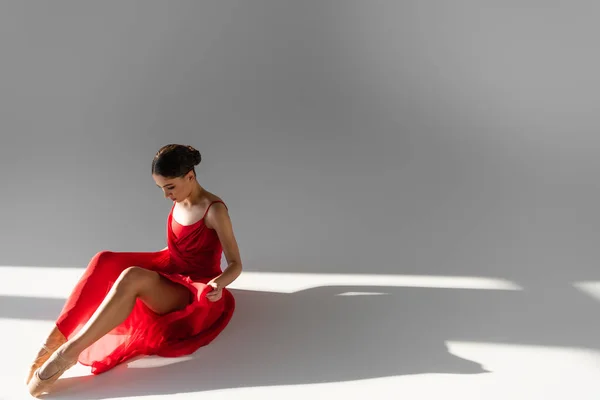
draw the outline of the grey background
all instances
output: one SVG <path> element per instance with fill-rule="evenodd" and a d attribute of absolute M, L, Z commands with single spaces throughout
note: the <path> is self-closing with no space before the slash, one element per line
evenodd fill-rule
<path fill-rule="evenodd" d="M 150 177 L 150 163 L 159 146 L 169 143 L 192 144 L 204 157 L 197 171 L 200 183 L 228 203 L 246 271 L 474 276 L 507 278 L 523 286 L 524 292 L 390 289 L 387 297 L 365 296 L 344 301 L 365 302 L 337 311 L 351 319 L 355 310 L 369 310 L 368 326 L 388 326 L 383 321 L 398 321 L 398 332 L 428 333 L 427 345 L 415 346 L 382 328 L 378 351 L 383 358 L 394 346 L 427 358 L 432 344 L 454 339 L 597 347 L 597 302 L 572 288 L 573 281 L 598 279 L 598 180 L 600 61 L 597 49 L 599 3 L 592 2 L 516 1 L 143 1 L 3 1 L 0 17 L 1 222 L 0 265 L 83 267 L 97 250 L 152 251 L 165 247 L 165 224 L 170 205 Z M 412 371 L 410 367 L 398 370 L 387 364 L 366 374 L 381 375 Z M 273 305 L 264 299 L 239 303 L 243 309 Z M 269 384 L 240 374 L 243 384 Z M 360 344 L 362 336 L 344 325 L 353 340 Z M 360 354 L 337 367 L 365 360 Z M 253 320 L 242 312 L 237 324 Z M 317 366 L 325 360 L 304 355 Z M 279 329 L 298 322 L 291 316 Z M 417 371 L 436 370 L 428 363 Z M 284 372 L 275 366 L 270 375 Z"/>

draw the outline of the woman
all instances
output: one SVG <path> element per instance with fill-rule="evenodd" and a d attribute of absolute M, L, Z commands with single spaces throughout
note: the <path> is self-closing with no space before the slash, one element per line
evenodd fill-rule
<path fill-rule="evenodd" d="M 235 305 L 233 295 L 225 288 L 240 275 L 242 268 L 238 247 L 226 206 L 220 198 L 202 188 L 197 181 L 194 167 L 201 162 L 200 152 L 190 146 L 171 144 L 161 148 L 152 161 L 152 175 L 155 182 L 173 202 L 167 221 L 167 248 L 157 252 L 119 252 L 101 251 L 94 256 L 66 302 L 52 331 L 32 364 L 27 380 L 29 392 L 36 397 L 45 392 L 68 369 L 78 362 L 92 367 L 92 374 L 100 374 L 137 355 L 157 355 L 165 357 L 175 357 L 189 354 L 213 340 L 225 327 L 231 319 Z M 228 264 L 223 272 L 220 267 L 221 254 L 224 254 Z"/>

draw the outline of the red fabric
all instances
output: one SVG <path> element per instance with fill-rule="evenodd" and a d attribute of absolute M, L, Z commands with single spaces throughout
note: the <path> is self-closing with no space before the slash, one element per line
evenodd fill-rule
<path fill-rule="evenodd" d="M 133 357 L 140 355 L 157 355 L 165 357 L 175 357 L 190 354 L 213 340 L 228 324 L 234 312 L 235 301 L 230 291 L 223 289 L 222 299 L 211 303 L 205 295 L 213 289 L 205 284 L 222 272 L 220 265 L 222 247 L 215 231 L 206 227 L 203 218 L 195 224 L 184 226 L 177 223 L 172 215 L 175 202 L 167 218 L 167 249 L 156 252 L 123 252 L 101 251 L 94 256 L 67 300 L 56 322 L 58 328 L 68 339 L 77 333 L 89 319 L 103 300 L 122 271 L 131 266 L 136 266 L 156 271 L 163 276 L 188 288 L 191 294 L 191 303 L 183 309 L 163 315 L 156 314 L 138 299 L 132 312 L 126 320 L 83 352 L 78 359 L 80 363 L 92 367 L 92 374 L 100 374 Z"/>

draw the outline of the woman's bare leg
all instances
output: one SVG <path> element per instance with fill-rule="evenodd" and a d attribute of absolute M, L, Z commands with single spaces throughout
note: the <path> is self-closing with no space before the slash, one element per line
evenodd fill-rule
<path fill-rule="evenodd" d="M 189 290 L 182 285 L 172 282 L 153 271 L 137 267 L 129 267 L 121 274 L 103 301 L 87 323 L 80 331 L 60 347 L 57 351 L 64 359 L 74 360 L 88 347 L 123 322 L 129 315 L 133 309 L 137 298 L 143 301 L 150 309 L 159 314 L 163 314 L 183 308 L 189 304 L 190 296 Z M 49 359 L 39 370 L 39 376 L 42 381 L 48 377 L 53 376 L 61 366 Z M 34 387 L 30 387 L 30 392 L 35 395 L 37 384 L 32 381 Z"/>

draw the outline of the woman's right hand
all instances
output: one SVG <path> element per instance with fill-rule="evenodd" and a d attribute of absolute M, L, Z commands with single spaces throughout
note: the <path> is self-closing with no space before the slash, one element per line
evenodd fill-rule
<path fill-rule="evenodd" d="M 206 297 L 207 297 L 209 301 L 214 302 L 218 301 L 222 296 L 222 288 L 220 288 L 216 282 L 212 281 L 207 284 L 207 285 L 212 287 L 214 289 L 207 293 Z"/>

